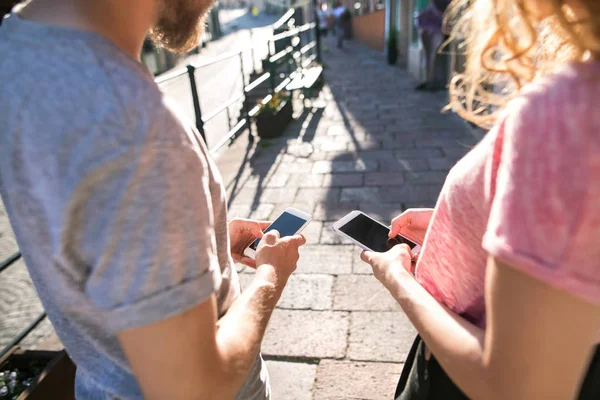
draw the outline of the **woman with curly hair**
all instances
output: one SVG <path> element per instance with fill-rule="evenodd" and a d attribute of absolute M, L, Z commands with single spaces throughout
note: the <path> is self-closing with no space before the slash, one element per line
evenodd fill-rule
<path fill-rule="evenodd" d="M 450 172 L 434 209 L 410 209 L 392 221 L 391 237 L 400 232 L 424 244 L 417 263 L 407 246 L 397 246 L 386 253 L 364 252 L 360 257 L 372 266 L 375 275 L 399 303 L 419 333 L 404 368 L 396 394 L 396 399 L 474 399 L 495 400 L 600 399 L 600 220 L 600 112 L 600 0 L 454 0 L 446 13 L 446 25 L 467 57 L 464 72 L 453 77 L 450 86 L 451 107 L 463 117 L 491 131 Z"/>

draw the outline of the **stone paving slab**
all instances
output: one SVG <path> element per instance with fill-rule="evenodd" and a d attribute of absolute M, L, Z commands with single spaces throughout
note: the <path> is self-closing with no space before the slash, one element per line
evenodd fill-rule
<path fill-rule="evenodd" d="M 442 184 L 446 181 L 447 173 L 442 171 L 421 171 L 419 172 L 405 172 L 404 176 L 407 183 L 418 185 L 423 184 Z"/>
<path fill-rule="evenodd" d="M 363 186 L 365 177 L 365 175 L 361 173 L 349 173 L 345 174 L 332 174 L 324 175 L 323 183 L 323 187 L 331 188 L 332 187 L 352 187 L 356 186 L 358 187 Z M 339 201 L 339 194 L 337 198 Z M 341 193 L 341 190 L 338 192 Z"/>
<path fill-rule="evenodd" d="M 400 311 L 394 312 L 355 312 L 351 313 L 350 335 L 348 339 L 348 345 L 347 358 L 354 360 L 369 361 L 398 362 L 404 362 L 416 335 L 416 331 L 404 313 Z M 369 277 L 374 280 L 374 277 Z"/>
<path fill-rule="evenodd" d="M 347 245 L 339 245 L 335 246 L 329 245 L 306 245 L 300 248 L 300 259 L 297 268 L 297 273 L 307 274 L 311 273 L 320 274 L 340 275 L 347 274 L 352 274 L 352 265 L 354 257 L 352 250 L 353 246 Z"/>
<path fill-rule="evenodd" d="M 333 289 L 333 309 L 341 311 L 389 311 L 400 310 L 399 306 L 387 290 L 372 275 L 342 275 L 336 277 Z"/>
<path fill-rule="evenodd" d="M 338 202 L 341 194 L 341 189 L 337 188 L 325 187 L 323 188 L 298 188 L 296 196 L 296 201 L 311 203 L 325 203 L 334 204 Z"/>
<path fill-rule="evenodd" d="M 312 391 L 316 376 L 317 364 L 313 364 L 293 362 L 277 361 L 268 360 L 266 362 L 270 378 L 273 400 L 313 400 Z"/>
<path fill-rule="evenodd" d="M 304 235 L 308 244 L 316 244 L 320 243 L 321 235 L 323 227 L 323 222 L 313 221 L 302 231 L 302 235 Z M 301 208 L 301 210 L 305 210 L 308 208 Z"/>
<path fill-rule="evenodd" d="M 391 225 L 391 220 L 402 213 L 406 207 L 402 204 L 394 203 L 367 203 L 359 205 L 359 210 L 363 212 L 387 226 Z M 394 200 L 394 198 L 389 198 L 385 200 L 389 202 Z"/>
<path fill-rule="evenodd" d="M 272 315 L 263 344 L 262 350 L 264 354 L 272 356 L 299 357 L 312 359 L 319 358 L 343 358 L 346 352 L 349 323 L 349 313 L 345 312 L 290 310 L 276 309 Z"/>
<path fill-rule="evenodd" d="M 328 310 L 332 308 L 332 291 L 334 278 L 332 275 L 320 274 L 309 274 L 295 273 L 290 277 L 281 297 L 277 305 L 278 308 L 286 309 L 305 310 Z M 242 289 L 246 288 L 254 278 L 254 270 L 250 269 L 245 269 L 243 273 L 239 275 Z"/>
<path fill-rule="evenodd" d="M 333 222 L 325 222 L 323 226 L 320 239 L 320 243 L 326 245 L 338 245 L 343 244 L 348 245 L 352 245 L 353 243 L 352 241 L 335 233 L 332 228 Z"/>
<path fill-rule="evenodd" d="M 320 221 L 336 221 L 346 215 L 350 212 L 354 210 L 358 209 L 358 204 L 354 205 L 350 203 L 340 204 L 334 207 L 329 206 L 325 204 L 317 205 L 314 211 L 313 216 L 313 220 Z"/>
<path fill-rule="evenodd" d="M 274 211 L 275 205 L 266 203 L 256 205 L 254 206 L 248 204 L 242 205 L 236 205 L 229 207 L 228 214 L 229 219 L 238 218 L 246 218 L 260 220 L 268 220 Z"/>
<path fill-rule="evenodd" d="M 324 360 L 318 365 L 317 374 L 313 396 L 314 400 L 339 400 L 360 399 L 377 400 L 393 398 L 395 390 L 402 368 L 402 364 L 396 363 L 376 363 L 344 361 Z"/>
<path fill-rule="evenodd" d="M 393 172 L 373 172 L 365 174 L 365 186 L 399 186 L 403 184 L 405 179 L 403 173 Z"/>
<path fill-rule="evenodd" d="M 431 157 L 427 160 L 429 164 L 429 165 L 432 170 L 447 171 L 448 171 L 456 164 L 456 160 L 452 158 L 444 157 Z"/>
<path fill-rule="evenodd" d="M 338 172 L 339 173 L 349 173 L 358 172 L 375 171 L 378 169 L 378 165 L 377 161 L 362 160 L 352 161 L 340 161 L 334 160 L 332 161 L 318 161 L 314 163 L 312 173 L 319 174 L 325 174 Z"/>

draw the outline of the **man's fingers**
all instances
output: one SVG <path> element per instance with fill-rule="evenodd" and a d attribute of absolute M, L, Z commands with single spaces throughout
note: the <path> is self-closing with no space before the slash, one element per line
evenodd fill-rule
<path fill-rule="evenodd" d="M 263 234 L 264 236 L 263 230 L 258 222 L 255 222 L 251 225 L 250 230 L 251 235 L 257 238 L 262 238 Z"/>
<path fill-rule="evenodd" d="M 244 249 L 251 245 L 256 239 L 255 237 L 251 237 L 247 238 L 247 239 L 245 243 Z M 262 234 L 261 237 L 258 239 L 262 238 Z"/>
<path fill-rule="evenodd" d="M 260 227 L 261 230 L 263 231 L 269 227 L 272 223 L 273 222 L 265 221 L 258 221 L 258 223 Z"/>
<path fill-rule="evenodd" d="M 292 246 L 299 247 L 305 244 L 306 243 L 306 239 L 303 235 L 299 234 L 298 234 L 291 236 L 287 236 L 281 239 L 282 241 L 286 242 L 290 245 Z"/>
<path fill-rule="evenodd" d="M 290 241 L 299 246 L 301 246 L 305 244 L 306 243 L 306 239 L 303 235 L 299 234 L 297 234 L 291 237 L 290 236 Z"/>
<path fill-rule="evenodd" d="M 270 230 L 269 232 L 265 233 L 262 239 L 266 244 L 270 245 L 274 245 L 279 238 L 280 236 L 279 232 L 276 230 Z"/>

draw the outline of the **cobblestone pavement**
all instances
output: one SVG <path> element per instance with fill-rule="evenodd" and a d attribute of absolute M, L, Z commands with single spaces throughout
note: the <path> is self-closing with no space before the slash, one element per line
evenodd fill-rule
<path fill-rule="evenodd" d="M 451 166 L 477 142 L 477 134 L 456 116 L 442 113 L 447 97 L 445 93 L 414 92 L 415 83 L 402 68 L 386 66 L 384 57 L 350 41 L 343 50 L 332 49 L 324 55 L 327 85 L 311 110 L 305 112 L 288 129 L 284 138 L 253 146 L 241 139 L 217 160 L 228 188 L 231 216 L 273 219 L 289 205 L 311 213 L 314 219 L 304 232 L 309 243 L 301 249 L 301 257 L 296 273 L 292 276 L 274 313 L 264 341 L 263 352 L 269 363 L 275 399 L 390 399 L 415 333 L 409 321 L 389 294 L 373 277 L 369 267 L 359 260 L 359 249 L 335 235 L 331 229 L 332 222 L 354 209 L 359 209 L 386 223 L 405 209 L 412 207 L 432 207 Z M 252 270 L 240 268 L 243 286 L 252 279 Z"/>
<path fill-rule="evenodd" d="M 275 399 L 390 399 L 415 332 L 404 314 L 359 258 L 359 250 L 331 232 L 331 223 L 353 209 L 360 209 L 385 223 L 408 207 L 433 206 L 450 167 L 477 142 L 477 135 L 455 116 L 441 114 L 446 98 L 443 93 L 413 92 L 414 82 L 402 68 L 386 66 L 384 56 L 350 41 L 344 50 L 332 49 L 324 55 L 327 85 L 310 110 L 298 111 L 298 119 L 291 124 L 283 138 L 251 145 L 244 135 L 217 159 L 229 194 L 230 216 L 272 219 L 290 205 L 312 213 L 314 219 L 304 232 L 308 242 L 302 249 L 297 272 L 291 277 L 269 326 L 262 349 L 270 368 Z M 0 277 L 0 347 L 41 307 L 23 266 L 19 266 Z M 0 259 L 5 258 L 17 248 L 4 211 L 0 206 Z M 243 286 L 252 279 L 252 271 L 239 266 Z M 52 329 L 47 323 L 30 341 L 34 343 Z"/>

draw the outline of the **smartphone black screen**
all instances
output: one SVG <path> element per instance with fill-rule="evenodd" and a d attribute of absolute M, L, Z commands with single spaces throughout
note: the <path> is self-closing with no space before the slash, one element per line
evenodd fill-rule
<path fill-rule="evenodd" d="M 264 231 L 265 233 L 273 229 L 277 230 L 281 237 L 290 236 L 294 235 L 306 222 L 306 220 L 297 216 L 291 214 L 287 212 L 285 212 L 281 215 Z M 261 239 L 258 239 L 249 246 L 252 250 L 256 250 Z"/>
<path fill-rule="evenodd" d="M 366 247 L 376 252 L 386 252 L 395 245 L 403 243 L 408 244 L 411 249 L 417 245 L 413 242 L 400 236 L 393 238 L 389 238 L 389 228 L 388 228 L 363 214 L 358 214 L 357 216 L 338 229 L 362 244 Z"/>

